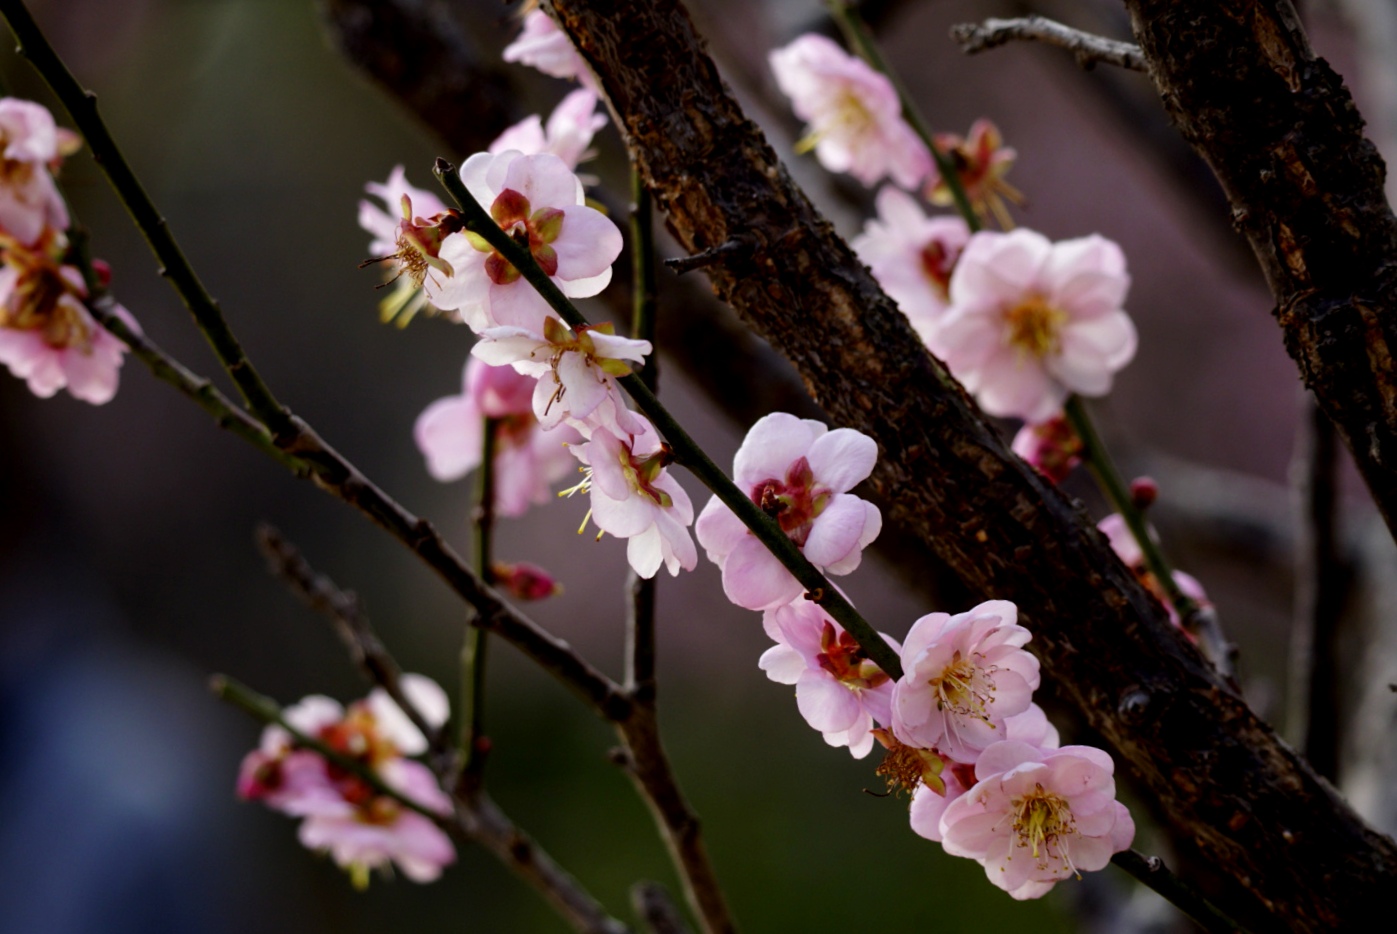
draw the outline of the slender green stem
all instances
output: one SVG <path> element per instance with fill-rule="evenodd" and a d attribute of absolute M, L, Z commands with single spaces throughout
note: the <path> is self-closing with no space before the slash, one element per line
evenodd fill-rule
<path fill-rule="evenodd" d="M 633 311 L 631 337 L 651 342 L 652 350 L 638 374 L 640 379 L 652 392 L 657 391 L 658 371 L 658 349 L 656 345 L 657 288 L 651 199 L 637 166 L 633 162 L 631 170 L 632 210 L 630 221 L 633 277 Z M 655 665 L 656 660 L 655 619 L 657 575 L 645 579 L 632 569 L 628 575 L 627 588 L 629 598 L 627 622 L 626 685 L 630 692 L 650 704 L 654 704 L 656 692 Z"/>
<path fill-rule="evenodd" d="M 1177 877 L 1158 857 L 1148 857 L 1132 849 L 1116 853 L 1111 861 L 1180 910 L 1206 931 L 1216 934 L 1229 934 L 1246 929 L 1225 914 Z"/>
<path fill-rule="evenodd" d="M 982 229 L 982 221 L 972 205 L 956 167 L 936 141 L 929 125 L 912 99 L 905 85 L 886 60 L 857 9 L 842 0 L 827 0 L 831 15 L 856 53 L 872 67 L 889 79 L 898 95 L 904 118 L 925 144 L 950 192 L 957 208 L 972 232 Z"/>
<path fill-rule="evenodd" d="M 161 275 L 171 282 L 250 408 L 275 436 L 293 432 L 290 416 L 260 377 L 224 319 L 219 306 L 205 288 L 182 251 L 164 219 L 133 172 L 97 110 L 95 94 L 82 88 L 38 27 L 22 0 L 0 0 L 0 14 L 7 20 L 18 44 L 19 52 L 28 59 L 63 103 L 102 169 L 161 265 Z"/>
<path fill-rule="evenodd" d="M 380 794 L 389 797 L 447 829 L 454 829 L 454 824 L 447 816 L 431 810 L 389 786 L 374 770 L 353 758 L 346 756 L 317 739 L 302 732 L 286 721 L 279 705 L 269 698 L 256 692 L 236 680 L 224 675 L 215 675 L 209 681 L 211 691 L 222 700 L 236 706 L 265 724 L 274 724 L 289 732 L 295 745 L 315 752 L 336 766 L 358 777 Z"/>
<path fill-rule="evenodd" d="M 464 761 L 463 777 L 475 782 L 479 780 L 488 750 L 483 726 L 486 691 L 487 643 L 488 633 L 477 627 L 467 627 L 462 651 L 461 722 L 460 744 Z M 484 417 L 482 429 L 482 459 L 478 473 L 473 522 L 473 563 L 476 574 L 487 584 L 493 584 L 491 569 L 493 530 L 495 515 L 495 455 L 498 437 L 499 419 Z"/>
<path fill-rule="evenodd" d="M 807 591 L 807 597 L 820 605 L 857 640 L 869 658 L 894 680 L 902 675 L 899 656 L 818 570 L 772 518 L 743 493 L 684 430 L 639 377 L 633 373 L 618 380 L 637 405 L 669 443 L 677 461 L 688 469 L 756 535 Z M 435 174 L 460 207 L 466 228 L 484 238 L 501 256 L 521 273 L 568 325 L 576 329 L 590 324 L 535 261 L 531 253 L 507 235 L 468 191 L 451 163 L 439 158 L 434 167 Z"/>

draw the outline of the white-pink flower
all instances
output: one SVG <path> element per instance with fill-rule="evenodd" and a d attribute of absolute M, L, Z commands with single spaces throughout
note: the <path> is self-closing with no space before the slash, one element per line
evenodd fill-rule
<path fill-rule="evenodd" d="M 905 188 L 914 188 L 932 169 L 932 160 L 925 146 L 903 119 L 899 98 L 889 79 L 823 36 L 807 34 L 770 53 L 769 62 L 780 90 L 791 100 L 795 114 L 808 123 L 807 136 L 798 147 L 798 152 L 813 148 L 820 163 L 830 171 L 848 173 L 869 187 L 886 175 Z"/>
<path fill-rule="evenodd" d="M 638 427 L 619 400 L 615 378 L 632 372 L 627 362 L 642 364 L 652 349 L 650 342 L 616 336 L 608 326 L 580 329 L 576 334 L 555 317 L 545 318 L 542 334 L 521 328 L 502 327 L 485 330 L 471 354 L 493 366 L 508 366 L 536 380 L 532 403 L 533 413 L 545 431 L 567 419 L 610 427 L 615 434 L 638 432 Z M 609 398 L 614 404 L 602 407 Z"/>
<path fill-rule="evenodd" d="M 947 807 L 976 783 L 974 763 L 948 762 L 939 777 L 945 789 L 942 793 L 923 782 L 913 792 L 909 810 L 910 828 L 917 834 L 935 842 L 941 842 L 940 820 Z M 1043 710 L 1036 704 L 1032 704 L 1023 712 L 1005 719 L 1003 740 L 1025 743 L 1041 750 L 1056 749 L 1060 744 L 1059 732 L 1049 723 Z"/>
<path fill-rule="evenodd" d="M 518 37 L 503 50 L 502 57 L 507 62 L 515 62 L 530 66 L 550 76 L 565 79 L 577 79 L 582 86 L 595 92 L 597 88 L 595 78 L 569 39 L 543 10 L 535 9 L 525 15 L 522 30 Z"/>
<path fill-rule="evenodd" d="M 589 88 L 580 88 L 568 94 L 556 107 L 545 125 L 538 115 L 531 115 L 524 120 L 506 129 L 489 147 L 490 154 L 513 150 L 528 154 L 547 152 L 556 155 L 572 170 L 590 156 L 588 149 L 594 136 L 607 122 L 605 114 L 596 112 L 597 95 Z"/>
<path fill-rule="evenodd" d="M 901 648 L 904 674 L 895 687 L 893 702 L 893 731 L 901 742 L 924 748 L 937 748 L 944 756 L 961 763 L 975 762 L 981 750 L 1004 738 L 1004 720 L 1028 709 L 1039 682 L 1039 661 L 1022 648 L 1032 638 L 1027 629 L 1017 625 L 1017 608 L 1009 601 L 990 600 L 960 614 L 933 613 L 916 620 Z"/>
<path fill-rule="evenodd" d="M 862 552 L 881 530 L 881 514 L 875 506 L 847 492 L 869 475 L 877 459 L 877 446 L 872 439 L 852 429 L 829 430 L 821 423 L 775 412 L 754 423 L 734 459 L 734 483 L 774 519 L 815 566 L 834 576 L 850 573 L 860 564 Z M 708 501 L 694 529 L 710 560 L 721 567 L 725 594 L 737 605 L 758 611 L 787 605 L 801 595 L 803 587 L 716 495 Z"/>
<path fill-rule="evenodd" d="M 884 291 L 895 300 L 925 343 L 947 307 L 951 273 L 971 234 L 965 220 L 954 216 L 928 217 L 912 196 L 894 186 L 884 186 L 879 192 L 876 201 L 878 217 L 867 222 L 863 233 L 854 239 L 851 244 L 862 260 L 867 263 Z"/>
<path fill-rule="evenodd" d="M 830 746 L 847 746 L 854 758 L 864 758 L 872 748 L 874 723 L 889 724 L 893 680 L 865 655 L 858 643 L 817 604 L 801 599 L 768 613 L 781 638 L 780 643 L 764 652 L 758 665 L 775 682 L 795 685 L 798 711 Z M 896 651 L 897 641 L 884 636 Z"/>
<path fill-rule="evenodd" d="M 119 384 L 119 371 L 128 348 L 92 318 L 83 301 L 87 293 L 76 267 L 54 265 L 39 253 L 32 253 L 18 245 L 3 250 L 3 264 L 0 268 L 0 360 L 16 378 L 25 379 L 34 395 L 47 399 L 65 386 L 71 396 L 97 406 L 113 399 Z M 140 326 L 124 307 L 113 303 L 110 311 L 137 334 Z"/>
<path fill-rule="evenodd" d="M 949 854 L 975 859 L 984 866 L 989 880 L 1018 899 L 1042 897 L 1057 881 L 1087 871 L 1103 869 L 1113 854 L 1129 847 L 1134 838 L 1134 823 L 1127 809 L 1115 800 L 1114 765 L 1110 756 L 1099 749 L 1079 745 L 1044 751 L 1024 742 L 1005 741 L 987 748 L 975 764 L 976 785 L 947 806 L 940 825 L 943 846 Z"/>
<path fill-rule="evenodd" d="M 0 100 L 0 195 L 0 227 L 26 247 L 35 244 L 47 229 L 64 230 L 69 226 L 69 215 L 52 177 L 51 170 L 56 169 L 62 157 L 76 150 L 79 141 L 75 134 L 57 127 L 50 112 L 38 103 L 7 97 Z"/>
<path fill-rule="evenodd" d="M 382 201 L 383 207 L 367 199 L 360 199 L 358 221 L 360 226 L 373 236 L 369 248 L 371 257 L 388 256 L 399 250 L 398 235 L 404 195 L 409 198 L 414 216 L 432 217 L 446 212 L 447 206 L 431 191 L 415 187 L 407 181 L 404 166 L 396 165 L 385 183 L 371 182 L 365 184 L 366 192 Z"/>
<path fill-rule="evenodd" d="M 974 235 L 958 260 L 950 282 L 950 304 L 927 344 L 989 414 L 1040 422 L 1052 416 L 1072 393 L 1096 397 L 1110 391 L 1113 374 L 1127 364 L 1135 353 L 1137 338 L 1133 323 L 1121 307 L 1130 283 L 1123 254 L 1115 243 L 1096 235 L 1053 243 L 1034 231 L 1021 228 L 1008 233 L 982 231 Z"/>
<path fill-rule="evenodd" d="M 500 153 L 476 153 L 463 164 L 459 175 L 472 196 L 489 211 L 496 222 L 519 243 L 527 246 L 534 258 L 565 295 L 576 298 L 598 294 L 611 280 L 611 266 L 623 247 L 620 231 L 608 217 L 586 205 L 581 182 L 562 160 L 550 153 L 527 155 L 512 150 Z M 424 285 L 430 302 L 443 310 L 456 311 L 475 332 L 498 326 L 518 327 L 541 333 L 551 308 L 530 284 L 481 237 L 465 231 L 444 238 L 438 256 L 451 267 L 451 275 L 428 275 Z"/>
<path fill-rule="evenodd" d="M 632 415 L 640 430 L 636 434 L 616 433 L 605 427 L 594 427 L 587 443 L 570 448 L 586 468 L 586 478 L 573 492 L 590 492 L 590 516 L 599 529 L 618 538 L 628 539 L 627 558 L 637 575 L 650 579 L 663 564 L 673 576 L 682 568 L 689 571 L 697 564 L 697 552 L 687 527 L 693 522 L 692 500 L 666 468 L 673 459 L 670 451 L 644 416 Z"/>
<path fill-rule="evenodd" d="M 433 478 L 446 483 L 461 477 L 478 467 L 482 458 L 485 417 L 497 418 L 494 485 L 496 513 L 505 516 L 519 516 L 531 506 L 551 501 L 550 486 L 571 472 L 574 462 L 565 445 L 581 441 L 581 436 L 567 425 L 545 433 L 532 413 L 532 399 L 538 381 L 509 367 L 493 367 L 474 357 L 468 359 L 463 376 L 463 394 L 436 400 L 419 415 L 414 427 L 414 438 Z"/>
<path fill-rule="evenodd" d="M 357 886 L 366 886 L 370 871 L 394 863 L 410 878 L 423 883 L 435 879 L 456 856 L 450 840 L 434 822 L 373 787 L 357 775 L 332 767 L 316 752 L 296 748 L 290 732 L 274 724 L 264 730 L 259 748 L 244 759 L 238 782 L 239 795 L 304 819 L 298 836 L 305 846 L 329 851 L 338 864 L 350 872 Z M 427 739 L 385 692 L 377 688 L 367 699 L 343 708 L 331 698 L 314 695 L 287 709 L 283 715 L 288 725 L 373 771 L 385 785 L 427 809 L 446 816 L 452 804 L 428 768 L 403 756 L 427 751 Z M 431 728 L 443 726 L 449 713 L 446 697 L 439 685 L 422 675 L 404 674 L 400 682 L 404 694 Z"/>
<path fill-rule="evenodd" d="M 1011 450 L 1055 483 L 1062 483 L 1081 460 L 1084 445 L 1064 415 L 1060 412 L 1041 422 L 1024 424 L 1012 440 Z"/>

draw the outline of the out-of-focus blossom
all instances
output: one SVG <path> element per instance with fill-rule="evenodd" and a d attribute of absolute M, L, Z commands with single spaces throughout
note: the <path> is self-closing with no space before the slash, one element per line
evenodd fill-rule
<path fill-rule="evenodd" d="M 518 37 L 503 50 L 502 56 L 505 61 L 528 65 L 550 76 L 565 79 L 576 79 L 585 88 L 597 92 L 595 78 L 569 39 L 546 13 L 534 8 L 525 15 L 522 30 Z"/>
<path fill-rule="evenodd" d="M 532 601 L 544 599 L 561 593 L 563 589 L 561 584 L 548 572 L 540 566 L 524 561 L 507 563 L 496 561 L 490 565 L 492 582 L 494 586 L 523 601 Z"/>
<path fill-rule="evenodd" d="M 298 835 L 304 846 L 328 851 L 339 865 L 349 871 L 357 887 L 366 886 L 371 870 L 394 864 L 413 881 L 432 882 L 456 856 L 450 840 L 434 822 L 378 790 L 357 775 L 331 765 L 316 752 L 297 748 L 290 732 L 274 724 L 264 730 L 259 748 L 245 757 L 238 780 L 238 794 L 304 820 Z M 373 772 L 383 784 L 424 808 L 445 816 L 452 804 L 426 766 L 403 757 L 427 751 L 427 738 L 381 689 L 346 710 L 329 697 L 311 696 L 283 712 L 287 724 Z M 422 675 L 403 674 L 400 684 L 405 696 L 432 729 L 444 725 L 449 712 L 445 694 L 437 684 Z"/>
<path fill-rule="evenodd" d="M 874 723 L 889 724 L 893 680 L 872 661 L 854 639 L 817 604 L 799 598 L 793 603 L 770 612 L 782 640 L 762 655 L 758 665 L 775 682 L 796 685 L 797 706 L 805 720 L 832 746 L 847 746 L 854 758 L 864 758 L 872 748 Z M 896 651 L 899 647 L 895 640 L 883 636 Z"/>
<path fill-rule="evenodd" d="M 636 432 L 636 426 L 619 400 L 615 378 L 632 372 L 627 361 L 641 365 L 652 349 L 650 342 L 615 336 L 609 325 L 572 331 L 555 317 L 545 318 L 542 334 L 521 328 L 504 327 L 485 330 L 471 354 L 493 366 L 509 366 L 537 380 L 532 402 L 533 412 L 543 429 L 549 429 L 566 419 L 606 425 L 617 434 Z M 615 404 L 600 411 L 602 416 L 621 416 L 621 424 L 604 422 L 594 416 L 609 397 Z"/>
<path fill-rule="evenodd" d="M 580 88 L 568 94 L 549 117 L 546 126 L 538 115 L 532 115 L 505 130 L 489 147 L 490 154 L 513 150 L 529 155 L 546 152 L 556 155 L 572 170 L 590 156 L 588 149 L 596 132 L 606 125 L 607 117 L 596 110 L 597 95 L 589 88 Z"/>
<path fill-rule="evenodd" d="M 1108 753 L 1083 745 L 1044 750 L 1022 742 L 1005 741 L 986 748 L 974 767 L 977 783 L 949 805 L 940 820 L 943 847 L 950 854 L 979 860 L 991 882 L 1017 899 L 1040 898 L 1060 879 L 1105 867 L 1113 854 L 1128 848 L 1134 837 L 1134 823 L 1127 809 L 1115 800 L 1114 765 Z"/>
<path fill-rule="evenodd" d="M 673 456 L 644 416 L 634 415 L 640 430 L 633 434 L 617 434 L 607 427 L 594 427 L 587 443 L 570 448 L 585 466 L 586 479 L 570 492 L 590 492 L 590 517 L 603 532 L 628 540 L 627 557 L 632 568 L 643 578 L 652 578 L 663 564 L 673 576 L 681 569 L 692 570 L 697 562 L 697 552 L 687 527 L 693 522 L 693 507 L 687 494 L 666 468 Z"/>
<path fill-rule="evenodd" d="M 496 418 L 494 492 L 497 515 L 520 516 L 532 504 L 546 504 L 551 498 L 549 486 L 568 474 L 574 463 L 565 445 L 581 441 L 581 436 L 565 425 L 547 433 L 541 429 L 531 409 L 536 380 L 509 367 L 493 367 L 474 357 L 467 361 L 463 376 L 463 394 L 439 399 L 418 415 L 413 435 L 433 478 L 445 482 L 457 479 L 479 466 L 482 458 L 485 417 Z"/>
<path fill-rule="evenodd" d="M 1172 623 L 1177 627 L 1182 626 L 1179 614 L 1161 583 L 1148 566 L 1143 551 L 1122 516 L 1118 514 L 1112 514 L 1098 522 L 1098 528 L 1107 538 L 1112 548 L 1124 564 L 1131 570 L 1146 589 L 1164 606 Z M 1208 607 L 1212 605 L 1203 586 L 1197 579 L 1183 571 L 1175 570 L 1172 575 L 1176 585 L 1183 594 L 1202 606 Z M 1196 638 L 1185 630 L 1185 634 L 1191 639 Z"/>
<path fill-rule="evenodd" d="M 976 783 L 974 763 L 947 762 L 939 778 L 944 788 L 937 788 L 936 783 L 924 782 L 915 788 L 909 808 L 909 819 L 912 830 L 919 835 L 936 842 L 941 842 L 940 820 L 948 806 Z M 1025 743 L 1041 750 L 1056 749 L 1060 744 L 1059 733 L 1048 721 L 1042 709 L 1037 704 L 1032 704 L 1023 712 L 1005 719 L 1003 740 Z"/>
<path fill-rule="evenodd" d="M 798 146 L 798 152 L 813 149 L 820 163 L 831 172 L 847 172 L 868 187 L 887 175 L 904 188 L 915 188 L 932 168 L 930 153 L 903 118 L 898 96 L 889 79 L 823 36 L 808 33 L 768 55 L 779 89 L 791 100 L 795 114 L 808 123 L 807 135 Z"/>
<path fill-rule="evenodd" d="M 775 412 L 754 423 L 734 459 L 734 483 L 774 519 L 814 565 L 832 575 L 850 574 L 860 563 L 862 552 L 881 530 L 881 514 L 875 506 L 847 492 L 869 475 L 877 458 L 877 446 L 871 438 L 851 429 L 828 430 L 822 423 Z M 709 559 L 720 566 L 725 594 L 737 605 L 754 610 L 772 609 L 793 602 L 803 591 L 802 585 L 715 495 L 705 507 L 694 530 Z"/>
<path fill-rule="evenodd" d="M 944 756 L 962 763 L 976 762 L 981 750 L 1004 738 L 1004 720 L 1028 709 L 1039 682 L 1039 661 L 1022 648 L 1032 635 L 1017 623 L 1017 610 L 1013 602 L 987 601 L 962 614 L 933 613 L 919 619 L 907 634 L 902 651 L 903 676 L 895 686 L 893 702 L 893 728 L 898 740 L 911 745 L 939 750 Z"/>
<path fill-rule="evenodd" d="M 0 360 L 16 378 L 25 379 L 34 395 L 47 399 L 65 387 L 72 396 L 92 404 L 103 404 L 113 399 L 119 383 L 119 371 L 128 348 L 93 319 L 84 303 L 88 293 L 76 267 L 57 265 L 41 251 L 31 251 L 15 241 L 0 237 L 0 356 Z M 120 305 L 111 304 L 110 311 L 135 332 L 140 330 L 133 317 Z"/>
<path fill-rule="evenodd" d="M 49 111 L 37 103 L 10 97 L 0 99 L 0 228 L 24 246 L 34 246 L 47 230 L 63 231 L 69 226 L 69 215 L 52 177 L 64 157 L 76 151 L 80 144 L 79 138 L 70 131 L 57 127 Z"/>
<path fill-rule="evenodd" d="M 1014 227 L 1004 200 L 1019 204 L 1023 202 L 1022 194 L 1004 179 L 1017 155 L 1015 150 L 1005 146 L 999 130 L 990 120 L 981 118 L 973 124 L 966 139 L 950 133 L 936 135 L 936 143 L 955 168 L 971 204 L 981 216 L 991 213 L 1005 230 Z M 935 172 L 927 185 L 927 196 L 935 205 L 954 206 L 954 198 L 944 178 Z"/>
<path fill-rule="evenodd" d="M 862 260 L 868 263 L 880 285 L 896 302 L 925 343 L 947 306 L 951 274 L 957 260 L 970 237 L 969 228 L 961 218 L 949 216 L 928 217 L 912 196 L 894 186 L 885 186 L 879 191 L 876 201 L 878 217 L 867 222 L 863 232 L 851 244 Z"/>
<path fill-rule="evenodd" d="M 1097 235 L 1054 243 L 1034 231 L 1019 229 L 1009 233 L 981 232 L 974 234 L 957 263 L 950 282 L 950 305 L 928 341 L 930 347 L 990 415 L 1019 417 L 1031 423 L 1046 420 L 1059 411 L 1070 393 L 1099 397 L 1110 390 L 1113 374 L 1133 358 L 1137 341 L 1135 327 L 1121 306 L 1130 282 L 1119 246 Z"/>
<path fill-rule="evenodd" d="M 449 274 L 451 268 L 438 258 L 441 238 L 459 229 L 458 219 L 434 193 L 409 184 L 402 165 L 393 168 L 386 183 L 368 182 L 365 187 L 367 192 L 383 202 L 383 208 L 366 198 L 359 202 L 359 225 L 372 236 L 368 264 L 380 260 L 392 263 L 395 268 L 392 291 L 380 301 L 380 318 L 385 324 L 391 321 L 404 328 L 419 311 L 431 308 L 421 287 L 428 274 Z"/>
<path fill-rule="evenodd" d="M 1066 418 L 1060 413 L 1040 423 L 1023 425 L 1012 441 L 1012 450 L 1054 483 L 1062 483 L 1075 467 L 1080 463 L 1083 446 L 1081 441 Z"/>
<path fill-rule="evenodd" d="M 586 205 L 581 182 L 562 160 L 550 153 L 527 155 L 512 150 L 500 153 L 476 153 L 459 170 L 464 185 L 506 233 L 527 249 L 565 295 L 576 298 L 598 294 L 611 280 L 611 266 L 623 247 L 620 231 L 610 219 Z M 429 300 L 441 309 L 455 311 L 477 333 L 492 327 L 510 326 L 541 333 L 551 308 L 521 274 L 476 233 L 464 232 L 444 238 L 439 255 L 452 269 L 451 276 L 430 276 L 425 285 Z"/>

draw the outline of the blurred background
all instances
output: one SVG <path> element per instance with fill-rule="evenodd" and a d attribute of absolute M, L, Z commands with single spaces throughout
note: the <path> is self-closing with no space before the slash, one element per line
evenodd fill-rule
<path fill-rule="evenodd" d="M 17 932 L 563 930 L 548 908 L 484 853 L 470 849 L 431 887 L 379 878 L 361 895 L 329 861 L 303 852 L 291 821 L 233 797 L 234 775 L 260 727 L 206 693 L 207 676 L 225 671 L 286 704 L 313 692 L 351 700 L 367 690 L 329 629 L 266 573 L 252 541 L 258 521 L 274 522 L 319 569 L 356 592 L 403 667 L 452 683 L 466 612 L 428 571 L 354 512 L 284 473 L 132 362 L 115 402 L 97 409 L 66 397 L 35 400 L 16 379 L 0 377 L 0 800 L 0 929 Z M 512 7 L 490 0 L 351 3 L 304 0 L 48 0 L 31 6 L 79 80 L 97 92 L 107 122 L 262 373 L 282 398 L 371 477 L 466 550 L 469 483 L 434 484 L 411 440 L 413 418 L 436 397 L 458 393 L 468 332 L 432 319 L 399 330 L 377 323 L 378 271 L 357 269 L 370 239 L 354 222 L 363 187 L 401 163 L 419 187 L 461 128 L 426 128 L 340 54 L 323 15 L 392 5 L 441 11 L 512 94 L 517 116 L 552 109 L 568 86 L 497 58 L 518 29 Z M 1140 353 L 1096 411 L 1128 472 L 1156 475 L 1163 490 L 1156 517 L 1177 563 L 1203 580 L 1240 652 L 1244 686 L 1261 713 L 1283 727 L 1294 538 L 1287 485 L 1302 397 L 1255 263 L 1231 228 L 1216 185 L 1168 127 L 1146 77 L 1103 69 L 1082 72 L 1064 52 L 1021 44 L 965 59 L 946 37 L 949 24 L 1023 12 L 1026 4 L 995 0 L 876 3 L 870 14 L 935 127 L 961 133 L 980 115 L 995 119 L 1020 158 L 1009 179 L 1030 198 L 1017 219 L 1055 239 L 1100 232 L 1124 245 L 1134 282 L 1128 306 L 1141 332 Z M 952 859 L 907 830 L 905 802 L 880 796 L 872 765 L 825 746 L 798 716 L 788 688 L 767 681 L 755 664 L 767 644 L 756 616 L 724 602 L 715 568 L 660 583 L 661 717 L 676 770 L 698 813 L 738 921 L 748 930 L 964 929 L 1014 924 L 1040 930 L 1111 929 L 1130 908 L 1130 881 L 1110 871 L 1026 905 L 1010 902 L 969 861 Z M 627 887 L 643 877 L 677 887 L 643 805 L 606 755 L 613 735 L 551 681 L 506 649 L 492 657 L 489 785 L 500 804 L 614 912 L 628 918 Z M 812 159 L 788 156 L 800 128 L 775 92 L 764 55 L 821 19 L 816 0 L 694 0 L 690 7 L 734 89 L 847 237 L 869 216 L 872 193 L 825 176 Z M 528 613 L 619 677 L 625 546 L 573 534 L 586 507 L 566 500 L 500 525 L 498 556 L 536 561 L 557 574 L 567 591 Z M 213 359 L 86 152 L 64 166 L 65 191 L 114 273 L 113 290 L 159 344 L 197 371 L 213 377 Z M 933 571 L 873 559 L 848 580 L 848 592 L 878 627 L 899 636 L 934 604 L 925 589 Z M 661 346 L 663 395 L 720 463 L 728 463 L 746 427 L 741 405 L 714 406 L 701 386 Z M 1317 48 L 1345 75 L 1381 135 L 1388 87 L 1368 69 L 1348 3 L 1307 7 Z M 1096 32 L 1128 36 L 1118 3 L 1035 4 L 1035 8 Z M 1372 512 L 1344 467 L 1344 541 L 1352 553 L 1391 558 L 1364 543 Z M 614 128 L 603 130 L 592 170 L 624 205 L 625 160 Z M 0 70 L 9 93 L 53 104 L 44 87 L 5 41 Z M 662 314 L 684 315 L 704 288 L 662 273 Z M 791 379 L 780 359 L 755 349 L 774 382 Z M 1160 845 L 1146 827 L 1137 846 Z"/>

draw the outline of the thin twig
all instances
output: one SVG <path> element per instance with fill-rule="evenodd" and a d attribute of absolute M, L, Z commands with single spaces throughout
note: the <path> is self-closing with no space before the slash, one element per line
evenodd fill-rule
<path fill-rule="evenodd" d="M 445 815 L 425 807 L 386 784 L 373 769 L 295 728 L 285 720 L 280 706 L 228 676 L 217 675 L 210 679 L 210 689 L 221 699 L 236 706 L 265 724 L 274 724 L 287 731 L 296 746 L 314 751 L 331 763 L 363 780 L 378 794 L 388 796 L 437 824 L 458 840 L 478 843 L 546 898 L 573 927 L 585 934 L 626 934 L 628 927 L 610 916 L 580 884 L 514 824 L 489 798 L 481 794 L 467 801 L 456 796 L 454 813 Z"/>
<path fill-rule="evenodd" d="M 1107 63 L 1138 72 L 1148 72 L 1142 50 L 1132 43 L 1112 39 L 1081 31 L 1041 16 L 1033 15 L 1021 18 L 1003 19 L 990 18 L 980 24 L 964 23 L 952 26 L 950 34 L 966 54 L 975 54 L 995 48 L 1013 41 L 1036 41 L 1062 48 L 1072 53 L 1081 67 L 1089 69 L 1098 63 Z"/>
<path fill-rule="evenodd" d="M 1111 861 L 1183 912 L 1206 931 L 1216 934 L 1229 934 L 1246 929 L 1234 921 L 1205 899 L 1171 872 L 1159 857 L 1147 857 L 1135 850 L 1131 849 L 1114 854 Z"/>
<path fill-rule="evenodd" d="M 671 415 L 637 375 L 631 374 L 618 380 L 643 413 L 647 415 L 672 448 L 676 461 L 687 468 L 736 515 L 806 589 L 808 598 L 820 605 L 856 639 L 871 660 L 896 680 L 902 673 L 899 656 L 809 560 L 778 524 L 737 487 Z M 433 171 L 461 209 L 467 229 L 481 236 L 524 277 L 570 327 L 588 327 L 588 322 L 537 263 L 530 252 L 511 239 L 466 189 L 453 165 L 439 157 Z"/>
<path fill-rule="evenodd" d="M 479 785 L 489 746 L 484 731 L 487 659 L 487 634 L 479 628 L 471 627 L 465 632 L 461 658 L 460 746 L 463 758 L 461 780 L 472 785 Z M 495 455 L 498 438 L 499 420 L 488 416 L 483 418 L 481 462 L 478 473 L 473 519 L 473 569 L 483 582 L 492 584 L 492 545 L 495 515 Z"/>
<path fill-rule="evenodd" d="M 1203 607 L 1182 591 L 1174 577 L 1173 570 L 1153 536 L 1141 511 L 1135 504 L 1128 487 L 1111 457 L 1079 397 L 1071 396 L 1064 407 L 1064 413 L 1083 444 L 1082 457 L 1103 493 L 1124 520 L 1140 548 L 1148 570 L 1156 578 L 1174 607 L 1185 630 L 1196 637 L 1203 652 L 1226 678 L 1233 679 L 1234 649 L 1223 634 L 1215 611 L 1210 607 Z"/>
<path fill-rule="evenodd" d="M 216 301 L 209 294 L 182 251 L 164 219 L 133 172 L 97 110 L 96 95 L 83 89 L 52 47 L 21 0 L 0 0 L 0 10 L 16 37 L 19 52 L 31 62 L 64 105 L 89 146 L 94 159 L 104 172 L 161 265 L 160 273 L 175 288 L 253 413 L 266 425 L 274 439 L 292 430 L 290 413 L 284 409 L 260 377 L 227 324 Z"/>
<path fill-rule="evenodd" d="M 279 530 L 264 522 L 257 529 L 256 540 L 272 574 L 285 582 L 295 595 L 312 609 L 328 618 L 353 660 L 370 682 L 383 689 L 427 740 L 435 756 L 443 755 L 446 745 L 444 731 L 430 724 L 412 701 L 403 692 L 400 681 L 401 671 L 396 661 L 386 649 L 365 614 L 355 593 L 342 590 L 327 576 L 316 572 L 297 547 L 285 539 Z"/>
<path fill-rule="evenodd" d="M 1292 629 L 1290 677 L 1286 721 L 1288 739 L 1305 754 L 1317 772 L 1333 781 L 1337 779 L 1339 751 L 1343 740 L 1340 735 L 1338 633 L 1352 569 L 1342 552 L 1337 524 L 1337 492 L 1338 438 L 1332 422 L 1306 393 L 1292 475 L 1299 507 L 1299 532 L 1297 536 L 1294 621 Z"/>
<path fill-rule="evenodd" d="M 648 934 L 690 934 L 689 929 L 664 887 L 657 882 L 642 881 L 634 884 L 630 891 L 633 911 L 640 920 Z"/>

